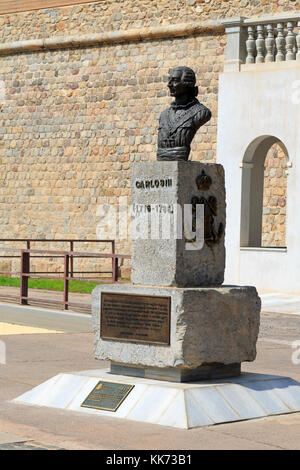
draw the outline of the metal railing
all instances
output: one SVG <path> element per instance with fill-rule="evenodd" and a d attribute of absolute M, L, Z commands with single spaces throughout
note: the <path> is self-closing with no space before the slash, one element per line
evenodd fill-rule
<path fill-rule="evenodd" d="M 68 239 L 0 239 L 0 242 L 26 242 L 26 248 L 16 248 L 0 247 L 0 252 L 14 253 L 1 255 L 0 258 L 20 258 L 20 272 L 4 271 L 0 271 L 0 274 L 16 275 L 20 275 L 20 295 L 0 294 L 0 298 L 16 300 L 22 305 L 26 305 L 30 302 L 34 302 L 52 304 L 59 304 L 63 306 L 63 309 L 68 310 L 69 306 L 85 308 L 90 308 L 90 304 L 71 302 L 69 300 L 69 281 L 73 280 L 100 283 L 115 283 L 119 282 L 119 259 L 122 263 L 124 259 L 130 259 L 131 255 L 115 254 L 115 240 L 90 240 Z M 40 297 L 31 297 L 27 294 L 29 289 L 28 282 L 29 278 L 37 278 L 57 280 L 63 280 L 64 286 L 62 300 L 47 299 Z M 100 259 L 107 260 L 111 259 L 111 271 L 74 271 L 74 267 L 73 260 L 76 258 L 80 259 L 87 258 Z M 31 260 L 36 258 L 57 259 L 63 259 L 63 270 L 57 271 L 30 271 Z M 74 251 L 74 243 L 83 242 L 111 243 L 111 253 L 102 253 Z M 32 242 L 67 242 L 71 245 L 69 251 L 35 249 L 30 248 Z M 91 274 L 96 275 L 111 274 L 111 278 L 88 277 L 78 276 L 78 274 Z"/>
<path fill-rule="evenodd" d="M 115 252 L 115 240 L 101 240 L 89 239 L 85 240 L 79 239 L 33 239 L 23 238 L 19 239 L 13 238 L 8 238 L 4 239 L 0 239 L 0 242 L 24 242 L 26 249 L 32 249 L 32 243 L 69 243 L 69 251 L 74 251 L 74 247 L 75 243 L 88 243 L 107 244 L 107 243 L 111 245 L 111 253 L 114 254 Z M 75 256 L 71 256 L 70 261 L 70 272 L 72 276 L 73 273 L 88 274 L 92 271 L 74 271 L 74 261 Z M 20 255 L 0 255 L 0 259 L 3 258 L 20 258 Z M 15 250 L 11 248 L 0 247 L 0 252 L 7 252 Z M 5 275 L 9 275 L 16 274 L 12 271 L 0 271 L 0 274 Z M 109 271 L 105 272 L 101 272 L 101 274 L 107 273 L 111 273 L 113 271 Z M 40 258 L 44 256 L 35 256 L 35 258 Z M 48 271 L 46 272 L 50 274 L 55 272 Z M 40 271 L 41 275 L 45 272 Z"/>
<path fill-rule="evenodd" d="M 51 303 L 61 304 L 65 310 L 68 310 L 69 306 L 82 307 L 88 307 L 88 304 L 69 302 L 69 280 L 76 280 L 100 283 L 118 283 L 118 277 L 119 259 L 130 259 L 131 255 L 113 254 L 106 254 L 66 251 L 39 250 L 31 249 L 21 250 L 20 293 L 19 300 L 22 305 L 27 305 L 29 301 L 42 301 L 43 299 L 35 297 L 28 297 L 28 282 L 29 278 L 63 279 L 64 283 L 63 298 L 61 301 L 51 300 Z M 73 256 L 84 258 L 99 258 L 106 259 L 111 258 L 112 262 L 112 278 L 109 280 L 99 280 L 99 278 L 85 278 L 73 276 L 70 271 L 70 261 Z M 40 277 L 40 273 L 30 272 L 30 253 L 37 254 L 50 255 L 51 258 L 58 257 L 64 257 L 64 266 L 63 277 L 44 275 Z"/>

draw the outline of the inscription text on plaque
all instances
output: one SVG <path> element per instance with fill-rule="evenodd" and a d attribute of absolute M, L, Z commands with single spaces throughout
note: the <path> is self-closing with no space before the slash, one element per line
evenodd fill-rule
<path fill-rule="evenodd" d="M 170 308 L 171 306 L 170 297 L 151 296 L 147 295 L 121 294 L 102 292 L 101 297 L 101 326 L 100 335 L 101 339 L 138 342 L 155 344 L 170 345 Z"/>
<path fill-rule="evenodd" d="M 83 407 L 93 408 L 97 409 L 110 411 L 115 412 L 127 396 L 134 386 L 125 384 L 106 382 L 99 382 L 96 386 L 90 393 L 81 405 Z"/>

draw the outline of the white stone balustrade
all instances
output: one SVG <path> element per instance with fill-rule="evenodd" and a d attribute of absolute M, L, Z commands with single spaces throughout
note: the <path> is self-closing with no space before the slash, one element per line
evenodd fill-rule
<path fill-rule="evenodd" d="M 287 16 L 270 17 L 270 16 L 257 19 L 248 19 L 243 17 L 228 19 L 222 22 L 225 27 L 227 38 L 227 43 L 225 67 L 225 71 L 231 71 L 240 70 L 242 64 L 258 64 L 274 62 L 299 61 L 300 65 L 300 11 L 296 14 Z"/>

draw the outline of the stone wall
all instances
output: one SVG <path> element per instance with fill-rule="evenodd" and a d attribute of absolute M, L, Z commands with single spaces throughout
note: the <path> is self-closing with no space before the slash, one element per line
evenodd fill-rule
<path fill-rule="evenodd" d="M 211 109 L 213 116 L 210 122 L 202 128 L 193 141 L 191 159 L 214 162 L 216 154 L 218 78 L 223 69 L 226 40 L 225 33 L 202 33 L 195 35 L 138 40 L 93 46 L 0 55 L 0 151 L 1 173 L 0 202 L 1 238 L 89 238 L 102 237 L 97 228 L 99 221 L 99 206 L 106 204 L 117 205 L 121 195 L 130 198 L 130 165 L 132 161 L 154 160 L 156 152 L 157 121 L 161 112 L 170 102 L 166 86 L 167 69 L 182 63 L 194 68 L 198 78 L 200 100 Z M 137 30 L 164 25 L 189 24 L 239 15 L 252 16 L 300 9 L 295 1 L 256 1 L 178 0 L 171 3 L 164 0 L 123 1 L 105 0 L 94 3 L 11 14 L 0 15 L 0 42 L 5 43 L 43 38 L 82 35 L 93 32 Z M 131 243 L 127 238 L 117 242 L 117 252 L 131 252 Z"/>
<path fill-rule="evenodd" d="M 135 28 L 151 27 L 166 24 L 191 23 L 208 20 L 221 19 L 239 16 L 252 17 L 283 12 L 292 12 L 300 9 L 299 1 L 293 0 L 175 0 L 171 2 L 167 0 L 101 0 L 101 1 L 86 4 L 24 12 L 18 14 L 12 13 L 0 17 L 0 36 L 4 41 L 13 40 L 13 41 L 48 37 L 52 35 L 81 34 L 89 32 L 95 32 L 125 30 Z"/>
<path fill-rule="evenodd" d="M 262 246 L 272 246 L 285 247 L 286 245 L 285 233 L 286 229 L 286 202 L 287 180 L 286 172 L 287 170 L 287 156 L 278 144 L 274 144 L 269 151 L 266 157 L 265 163 L 264 178 L 263 216 L 262 233 Z"/>

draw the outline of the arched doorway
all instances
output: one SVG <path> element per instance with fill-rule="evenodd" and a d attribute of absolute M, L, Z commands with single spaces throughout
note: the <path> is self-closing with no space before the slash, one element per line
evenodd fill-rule
<path fill-rule="evenodd" d="M 264 135 L 257 138 L 247 147 L 243 160 L 242 167 L 241 224 L 240 247 L 285 247 L 286 198 L 287 184 L 286 173 L 286 169 L 288 165 L 288 152 L 283 142 L 273 136 Z"/>
<path fill-rule="evenodd" d="M 237 72 L 227 72 L 220 75 L 219 84 L 217 162 L 223 165 L 225 171 L 226 191 L 226 233 L 225 237 L 226 255 L 225 284 L 255 285 L 260 292 L 300 293 L 300 258 L 299 254 L 300 238 L 300 204 L 299 191 L 300 173 L 299 154 L 300 144 L 299 121 L 299 107 L 290 98 L 294 83 L 300 81 L 300 66 L 280 69 L 271 68 Z M 273 150 L 276 143 L 284 153 L 288 176 L 276 176 L 275 166 L 281 158 L 277 157 L 271 158 L 271 167 L 267 166 L 266 155 Z M 286 189 L 286 198 L 279 200 L 279 194 L 275 195 L 274 188 L 278 192 L 283 185 Z M 283 240 L 278 234 L 280 224 L 283 231 Z M 269 213 L 275 217 L 268 218 Z"/>

